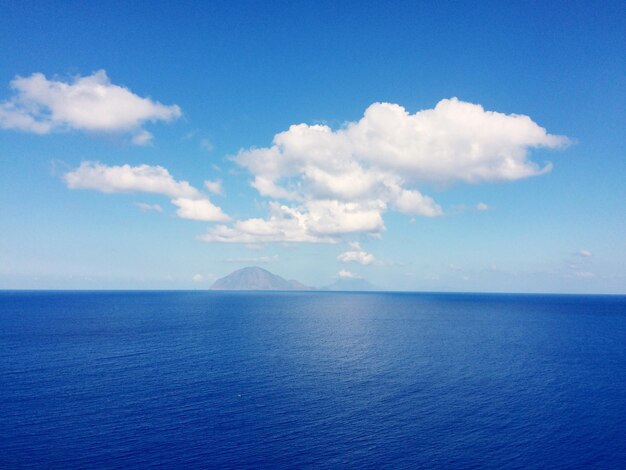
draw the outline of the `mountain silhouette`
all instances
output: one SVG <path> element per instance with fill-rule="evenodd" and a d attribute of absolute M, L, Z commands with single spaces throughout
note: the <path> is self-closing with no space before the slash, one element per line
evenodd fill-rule
<path fill-rule="evenodd" d="M 259 267 L 245 267 L 215 281 L 210 290 L 311 290 L 311 288 L 300 283 L 294 280 L 287 280 L 264 269 Z"/>

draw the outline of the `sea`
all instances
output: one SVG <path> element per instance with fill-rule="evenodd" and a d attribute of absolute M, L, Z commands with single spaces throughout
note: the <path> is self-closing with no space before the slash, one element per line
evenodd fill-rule
<path fill-rule="evenodd" d="M 528 295 L 411 293 L 103 291 L 49 292 L 0 291 L 0 469 L 27 468 L 271 468 L 377 469 L 458 468 L 531 469 L 626 468 L 626 296 Z"/>

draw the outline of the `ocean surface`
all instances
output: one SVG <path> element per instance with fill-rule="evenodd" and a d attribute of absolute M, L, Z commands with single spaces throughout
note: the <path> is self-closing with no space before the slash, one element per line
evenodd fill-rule
<path fill-rule="evenodd" d="M 626 296 L 568 296 L 372 293 L 68 292 L 4 292 L 0 292 L 0 468 L 142 468 L 155 466 L 197 468 L 626 468 Z"/>

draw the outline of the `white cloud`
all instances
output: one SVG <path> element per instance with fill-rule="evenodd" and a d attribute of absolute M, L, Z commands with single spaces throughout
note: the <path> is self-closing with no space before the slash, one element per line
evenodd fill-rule
<path fill-rule="evenodd" d="M 584 257 L 590 257 L 592 256 L 592 252 L 588 250 L 584 249 L 580 249 L 576 254 L 579 256 Z"/>
<path fill-rule="evenodd" d="M 442 208 L 430 197 L 423 195 L 415 186 L 424 183 L 508 181 L 542 174 L 550 170 L 551 164 L 540 166 L 528 159 L 528 150 L 539 147 L 554 148 L 566 145 L 568 138 L 549 134 L 527 116 L 486 111 L 479 105 L 463 102 L 455 98 L 439 102 L 436 107 L 411 114 L 398 104 L 376 103 L 370 106 L 359 121 L 350 122 L 336 131 L 325 125 L 292 125 L 288 130 L 275 135 L 272 147 L 243 149 L 233 159 L 253 174 L 251 185 L 263 196 L 282 201 L 270 203 L 270 218 L 236 222 L 232 227 L 217 227 L 201 238 L 207 241 L 258 243 L 273 241 L 299 241 L 338 242 L 344 234 L 364 232 L 378 236 L 384 229 L 383 215 L 388 209 L 411 215 L 434 217 L 444 214 Z"/>
<path fill-rule="evenodd" d="M 223 189 L 221 180 L 217 180 L 213 181 L 209 180 L 205 180 L 204 183 L 205 188 L 210 192 L 217 195 L 223 195 Z"/>
<path fill-rule="evenodd" d="M 427 196 L 424 196 L 416 190 L 410 190 L 404 189 L 398 186 L 390 185 L 389 188 L 392 194 L 391 199 L 393 208 L 399 212 L 410 215 L 420 215 L 428 217 L 435 217 L 443 214 L 441 207 L 435 203 L 433 199 Z"/>
<path fill-rule="evenodd" d="M 254 218 L 235 222 L 231 228 L 223 225 L 212 228 L 204 235 L 198 238 L 204 241 L 209 242 L 242 243 L 297 242 L 324 243 L 339 243 L 342 235 L 356 233 L 379 232 L 385 228 L 381 215 L 382 208 L 378 200 L 368 204 L 352 203 L 347 203 L 331 200 L 313 200 L 301 206 L 291 207 L 274 202 L 270 202 L 270 215 L 268 219 Z"/>
<path fill-rule="evenodd" d="M 586 271 L 577 271 L 579 272 L 575 272 L 574 275 L 575 277 L 584 279 L 588 279 L 596 277 L 594 273 Z"/>
<path fill-rule="evenodd" d="M 163 194 L 173 198 L 195 198 L 200 196 L 199 191 L 191 186 L 187 181 L 176 181 L 165 168 L 158 166 L 143 165 L 131 166 L 127 164 L 118 166 L 108 166 L 97 162 L 83 161 L 79 167 L 65 174 L 63 178 L 70 189 L 91 189 L 106 193 L 125 192 L 142 192 Z"/>
<path fill-rule="evenodd" d="M 144 146 L 153 137 L 141 127 L 147 122 L 170 121 L 181 116 L 181 109 L 176 105 L 164 105 L 149 98 L 140 97 L 123 86 L 112 84 L 104 69 L 87 76 L 77 76 L 67 82 L 47 78 L 41 73 L 35 73 L 28 77 L 16 77 L 9 83 L 15 94 L 10 99 L 0 103 L 0 127 L 40 134 L 46 134 L 56 130 L 74 129 L 79 131 L 130 133 L 134 134 L 133 143 Z"/>
<path fill-rule="evenodd" d="M 213 151 L 214 147 L 210 140 L 208 138 L 204 138 L 200 140 L 200 147 L 210 153 L 211 152 Z"/>
<path fill-rule="evenodd" d="M 142 165 L 132 166 L 127 164 L 118 166 L 109 166 L 96 162 L 85 161 L 77 168 L 67 173 L 62 177 L 69 189 L 89 189 L 107 193 L 142 192 L 160 194 L 170 197 L 172 203 L 178 207 L 177 215 L 182 218 L 205 221 L 225 222 L 231 219 L 220 208 L 216 206 L 203 194 L 186 181 L 178 181 L 173 178 L 167 169 L 159 166 Z M 142 210 L 155 210 L 155 206 L 139 203 L 138 207 Z"/>
<path fill-rule="evenodd" d="M 171 201 L 174 205 L 178 206 L 177 215 L 182 218 L 203 221 L 207 221 L 224 222 L 230 220 L 230 217 L 225 214 L 221 209 L 213 204 L 207 199 L 200 199 L 178 198 Z"/>
<path fill-rule="evenodd" d="M 140 202 L 136 203 L 135 204 L 135 205 L 140 211 L 145 212 L 159 212 L 159 213 L 163 211 L 162 207 L 158 204 L 151 204 Z"/>
<path fill-rule="evenodd" d="M 490 208 L 486 203 L 480 202 L 476 205 L 476 210 L 481 211 L 488 211 Z"/>
<path fill-rule="evenodd" d="M 131 141 L 134 145 L 142 146 L 146 146 L 151 144 L 153 137 L 153 135 L 149 132 L 145 130 L 141 130 L 136 134 L 133 137 Z"/>
<path fill-rule="evenodd" d="M 387 171 L 404 181 L 458 181 L 475 182 L 519 179 L 548 171 L 549 167 L 541 168 L 527 159 L 528 149 L 538 147 L 556 148 L 569 142 L 565 137 L 550 135 L 527 116 L 486 111 L 480 106 L 453 98 L 440 101 L 435 108 L 410 114 L 402 106 L 388 103 L 375 103 L 368 108 L 360 121 L 349 123 L 337 131 L 323 125 L 293 125 L 286 131 L 275 135 L 273 147 L 241 151 L 235 160 L 255 175 L 275 184 L 282 179 L 297 176 L 314 191 L 327 191 L 339 198 L 343 196 L 353 198 L 368 192 L 379 183 L 385 183 Z"/>
<path fill-rule="evenodd" d="M 200 282 L 204 281 L 205 277 L 201 274 L 194 274 L 196 275 L 192 276 L 192 281 L 196 282 Z"/>
<path fill-rule="evenodd" d="M 337 274 L 338 277 L 342 279 L 360 279 L 360 276 L 356 274 L 346 270 L 340 270 Z"/>
<path fill-rule="evenodd" d="M 346 263 L 354 262 L 363 265 L 369 265 L 374 263 L 378 260 L 371 254 L 361 249 L 359 242 L 353 242 L 348 244 L 353 250 L 346 251 L 338 255 L 337 260 Z"/>

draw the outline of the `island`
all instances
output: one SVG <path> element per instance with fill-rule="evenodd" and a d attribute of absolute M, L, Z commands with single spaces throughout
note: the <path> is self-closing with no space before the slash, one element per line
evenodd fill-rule
<path fill-rule="evenodd" d="M 310 291 L 314 290 L 323 291 L 380 291 L 381 289 L 373 285 L 364 279 L 359 278 L 355 279 L 338 279 L 331 284 L 317 289 L 306 285 L 296 280 L 288 280 L 265 269 L 256 266 L 252 266 L 237 270 L 226 276 L 216 280 L 210 288 L 212 290 L 239 291 Z"/>
<path fill-rule="evenodd" d="M 262 268 L 254 266 L 255 267 L 245 267 L 215 281 L 210 290 L 272 290 L 277 291 L 296 290 L 311 290 L 313 289 L 295 280 L 287 280 Z"/>

